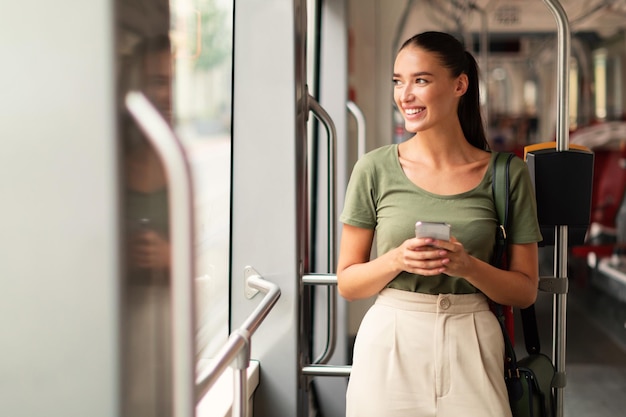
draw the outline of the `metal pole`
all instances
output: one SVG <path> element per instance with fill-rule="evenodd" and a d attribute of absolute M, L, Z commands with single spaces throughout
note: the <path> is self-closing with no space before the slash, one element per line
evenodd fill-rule
<path fill-rule="evenodd" d="M 557 30 L 558 34 L 557 45 L 557 138 L 556 148 L 557 152 L 569 150 L 569 104 L 568 100 L 570 48 L 571 35 L 568 18 L 564 10 L 558 0 L 543 0 L 554 16 L 557 23 Z M 553 358 L 557 374 L 555 394 L 557 417 L 562 417 L 564 412 L 564 397 L 563 389 L 566 383 L 565 376 L 566 326 L 567 293 L 554 295 L 553 328 L 554 339 L 553 346 Z M 568 226 L 559 225 L 555 229 L 555 261 L 554 265 L 555 277 L 562 279 L 567 279 L 568 251 Z"/>

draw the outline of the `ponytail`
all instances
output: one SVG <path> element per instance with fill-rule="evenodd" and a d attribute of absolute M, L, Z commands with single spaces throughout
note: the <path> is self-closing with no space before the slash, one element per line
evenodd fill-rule
<path fill-rule="evenodd" d="M 461 97 L 457 112 L 464 135 L 470 144 L 480 149 L 489 150 L 489 145 L 487 141 L 483 125 L 480 109 L 480 98 L 479 85 L 478 66 L 476 61 L 472 54 L 465 50 L 466 71 L 465 72 L 468 78 L 468 87 L 466 93 Z"/>

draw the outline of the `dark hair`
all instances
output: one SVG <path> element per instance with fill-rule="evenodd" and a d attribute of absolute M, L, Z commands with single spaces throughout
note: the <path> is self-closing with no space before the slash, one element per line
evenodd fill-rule
<path fill-rule="evenodd" d="M 409 46 L 416 47 L 434 53 L 438 55 L 444 67 L 448 68 L 455 78 L 464 73 L 468 76 L 468 87 L 466 92 L 460 100 L 457 112 L 463 132 L 468 142 L 479 149 L 489 150 L 489 145 L 486 138 L 480 111 L 480 103 L 478 69 L 478 65 L 472 54 L 465 50 L 463 44 L 452 35 L 443 32 L 429 31 L 414 36 L 402 43 L 401 50 Z"/>

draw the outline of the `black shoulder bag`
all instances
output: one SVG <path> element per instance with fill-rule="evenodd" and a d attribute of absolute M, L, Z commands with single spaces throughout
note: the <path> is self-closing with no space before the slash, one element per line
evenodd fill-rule
<path fill-rule="evenodd" d="M 528 355 L 522 359 L 517 360 L 513 344 L 505 323 L 505 306 L 494 303 L 494 310 L 502 329 L 505 345 L 505 364 L 504 375 L 513 417 L 553 417 L 555 413 L 555 404 L 552 383 L 555 373 L 555 369 L 550 358 L 544 354 L 540 353 L 540 347 L 534 305 L 521 310 L 525 344 Z M 496 242 L 492 264 L 497 267 L 503 269 L 508 269 L 507 246 L 507 232 L 509 224 L 509 167 L 514 155 L 506 153 L 498 153 L 494 164 L 492 184 L 494 203 L 500 224 L 497 231 Z"/>

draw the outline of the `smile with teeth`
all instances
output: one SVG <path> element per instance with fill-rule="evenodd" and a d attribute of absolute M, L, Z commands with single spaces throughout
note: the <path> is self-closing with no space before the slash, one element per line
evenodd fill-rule
<path fill-rule="evenodd" d="M 426 109 L 424 108 L 413 108 L 409 109 L 405 109 L 405 113 L 408 115 L 412 115 L 420 113 Z"/>

